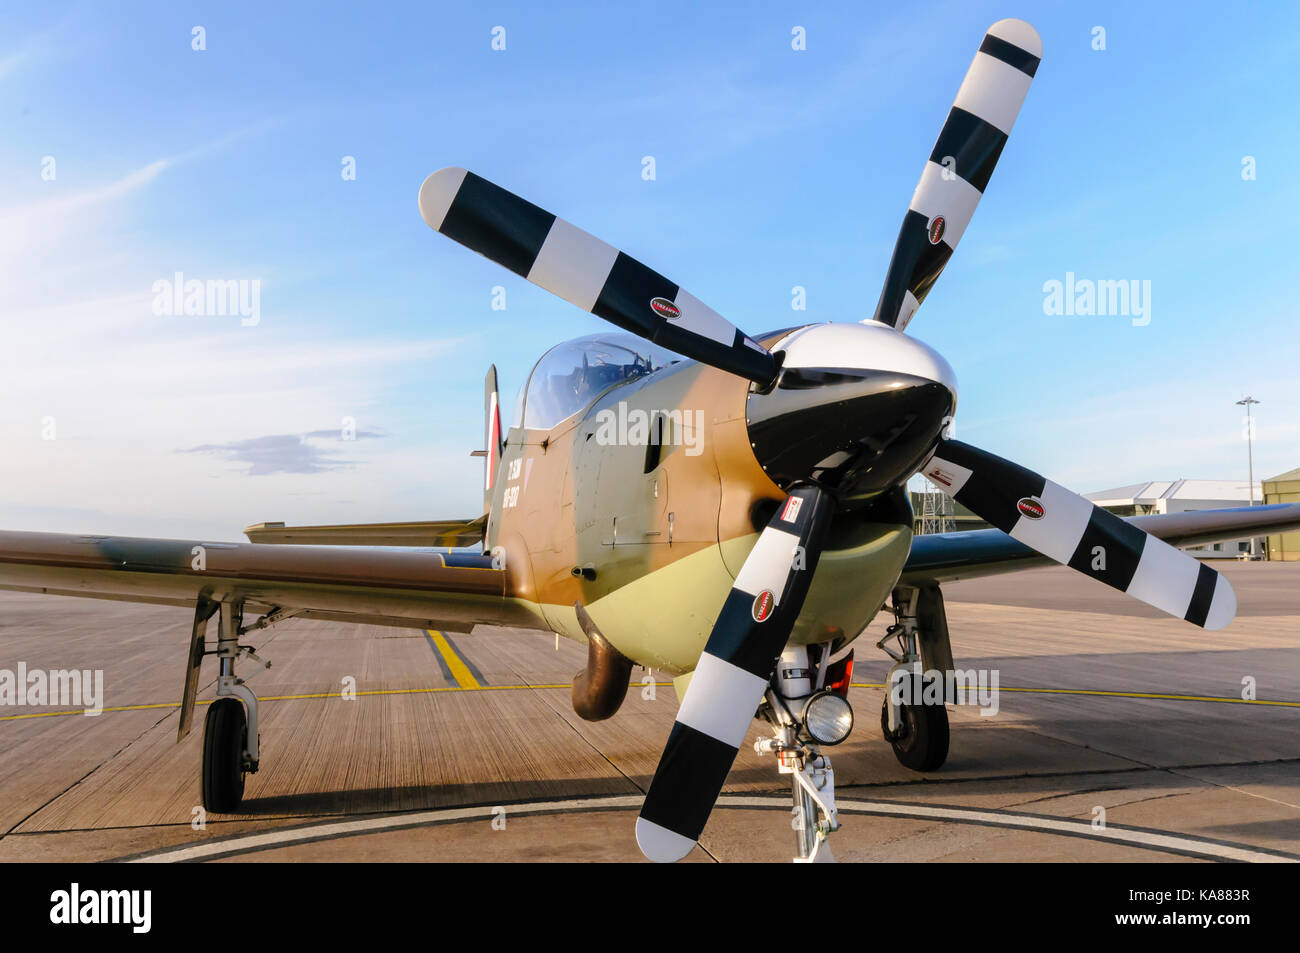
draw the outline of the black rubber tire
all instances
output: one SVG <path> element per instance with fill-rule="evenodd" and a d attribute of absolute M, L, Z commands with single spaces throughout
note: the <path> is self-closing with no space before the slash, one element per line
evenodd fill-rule
<path fill-rule="evenodd" d="M 205 810 L 215 813 L 231 813 L 239 807 L 243 797 L 245 774 L 243 767 L 243 754 L 247 729 L 246 715 L 242 703 L 235 698 L 218 698 L 208 709 L 205 725 L 202 774 L 202 799 Z"/>
<path fill-rule="evenodd" d="M 888 727 L 888 700 L 882 704 L 881 722 L 883 735 L 890 743 L 899 762 L 905 766 L 917 771 L 935 771 L 944 764 L 949 750 L 949 726 L 946 707 L 942 705 L 903 705 L 903 720 L 898 736 L 891 737 Z"/>

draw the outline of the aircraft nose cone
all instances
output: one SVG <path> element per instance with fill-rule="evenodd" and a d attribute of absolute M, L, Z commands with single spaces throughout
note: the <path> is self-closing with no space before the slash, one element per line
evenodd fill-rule
<path fill-rule="evenodd" d="M 945 360 L 922 343 L 883 325 L 825 325 L 804 329 L 776 346 L 786 354 L 779 380 L 769 392 L 750 392 L 745 415 L 753 452 L 767 474 L 782 488 L 807 479 L 838 490 L 842 500 L 872 496 L 907 479 L 929 454 L 956 405 L 956 380 Z"/>

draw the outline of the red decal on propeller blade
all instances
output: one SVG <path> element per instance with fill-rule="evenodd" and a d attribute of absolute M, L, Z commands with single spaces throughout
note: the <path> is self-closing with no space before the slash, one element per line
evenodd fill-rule
<path fill-rule="evenodd" d="M 944 233 L 946 223 L 944 217 L 940 215 L 932 219 L 929 225 L 927 234 L 929 242 L 933 245 L 939 243 Z"/>
<path fill-rule="evenodd" d="M 781 519 L 785 522 L 792 523 L 796 522 L 802 503 L 802 498 L 792 496 L 788 498 L 782 512 Z"/>
<path fill-rule="evenodd" d="M 924 475 L 935 482 L 951 488 L 953 482 L 953 475 L 938 467 L 934 467 Z"/>
<path fill-rule="evenodd" d="M 662 316 L 669 319 L 673 319 L 681 317 L 681 310 L 671 301 L 662 297 L 656 297 L 650 300 L 650 306 L 653 311 Z"/>
<path fill-rule="evenodd" d="M 1045 514 L 1045 510 L 1041 502 L 1031 498 L 1027 497 L 1020 499 L 1017 503 L 1017 508 L 1022 515 L 1031 520 L 1040 520 Z"/>
<path fill-rule="evenodd" d="M 770 590 L 764 590 L 757 595 L 754 601 L 752 609 L 752 616 L 756 622 L 763 622 L 771 615 L 775 602 L 774 593 Z"/>

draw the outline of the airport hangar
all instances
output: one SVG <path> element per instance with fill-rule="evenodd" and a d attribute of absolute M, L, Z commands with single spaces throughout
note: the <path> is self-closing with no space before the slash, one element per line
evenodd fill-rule
<path fill-rule="evenodd" d="M 1088 500 L 1121 517 L 1218 509 L 1252 505 L 1300 502 L 1300 468 L 1255 483 L 1253 497 L 1247 481 L 1188 479 L 1144 482 L 1083 494 Z M 988 528 L 989 524 L 966 508 L 935 492 L 913 491 L 914 531 L 918 533 L 933 531 L 956 532 Z M 1263 559 L 1300 561 L 1300 531 L 1266 537 L 1268 542 L 1261 541 L 1256 550 Z M 1250 552 L 1249 540 L 1184 548 L 1189 554 L 1202 559 L 1245 558 Z"/>

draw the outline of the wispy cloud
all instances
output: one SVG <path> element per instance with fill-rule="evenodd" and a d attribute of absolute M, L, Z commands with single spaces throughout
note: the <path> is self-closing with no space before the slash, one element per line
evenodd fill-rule
<path fill-rule="evenodd" d="M 86 41 L 84 33 L 73 28 L 73 16 L 64 17 L 51 27 L 29 34 L 21 39 L 16 46 L 0 56 L 0 81 L 7 79 L 10 75 L 35 64 L 59 56 L 67 56 L 84 47 Z"/>
<path fill-rule="evenodd" d="M 151 183 L 164 171 L 181 164 L 208 156 L 249 137 L 272 128 L 278 124 L 278 120 L 269 118 L 248 125 L 183 152 L 159 158 L 107 182 L 67 193 L 63 193 L 6 209 L 0 208 L 0 223 L 7 229 L 18 223 L 40 219 L 61 219 L 71 213 L 129 196 Z M 0 59 L 0 76 L 2 78 L 5 61 Z"/>
<path fill-rule="evenodd" d="M 354 467 L 358 462 L 340 456 L 341 450 L 328 446 L 321 446 L 321 441 L 346 442 L 341 430 L 316 430 L 302 435 L 290 434 L 267 435 L 219 444 L 208 444 L 186 449 L 178 452 L 217 454 L 232 462 L 248 465 L 247 476 L 263 476 L 275 473 L 313 474 Z M 358 431 L 350 439 L 374 439 L 386 436 L 379 431 Z"/>
<path fill-rule="evenodd" d="M 59 218 L 80 210 L 124 197 L 150 183 L 171 164 L 172 160 L 164 158 L 150 163 L 114 180 L 94 187 L 35 201 L 24 205 L 0 210 L 0 225 L 8 229 L 18 223 L 49 218 Z"/>

